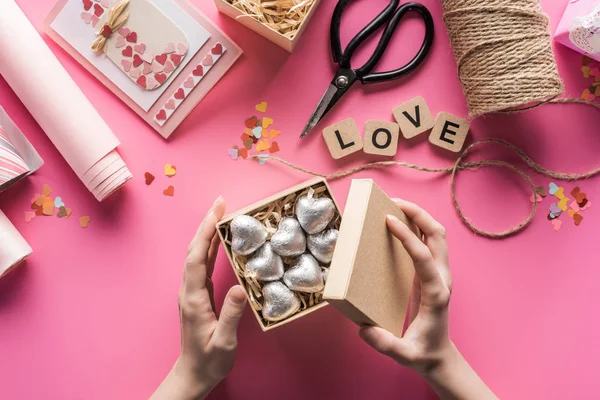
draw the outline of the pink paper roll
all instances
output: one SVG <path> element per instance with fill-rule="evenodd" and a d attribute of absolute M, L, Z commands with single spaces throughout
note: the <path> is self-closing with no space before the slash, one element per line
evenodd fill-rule
<path fill-rule="evenodd" d="M 0 11 L 0 73 L 8 83 L 71 167 L 96 198 L 101 201 L 111 195 L 133 177 L 116 151 L 119 141 L 78 87 L 61 65 L 24 14 L 13 0 L 2 0 Z"/>
<path fill-rule="evenodd" d="M 0 213 L 0 278 L 2 277 L 32 254 L 32 249 L 6 216 L 1 210 Z"/>

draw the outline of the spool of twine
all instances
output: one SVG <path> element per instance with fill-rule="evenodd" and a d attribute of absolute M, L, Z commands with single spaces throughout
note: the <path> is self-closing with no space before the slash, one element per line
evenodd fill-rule
<path fill-rule="evenodd" d="M 469 116 L 473 118 L 489 113 L 518 111 L 538 106 L 560 95 L 564 90 L 563 83 L 559 75 L 551 44 L 551 36 L 548 17 L 543 11 L 538 0 L 442 0 L 444 18 L 458 68 L 458 73 L 469 108 Z"/>

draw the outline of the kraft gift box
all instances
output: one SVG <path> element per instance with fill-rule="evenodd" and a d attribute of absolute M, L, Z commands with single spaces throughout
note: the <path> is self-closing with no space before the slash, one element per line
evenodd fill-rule
<path fill-rule="evenodd" d="M 215 0 L 216 6 L 220 12 L 238 21 L 245 26 L 274 43 L 291 53 L 295 48 L 302 34 L 306 28 L 316 9 L 319 4 L 320 0 L 315 0 L 309 11 L 305 17 L 293 38 L 290 39 L 275 30 L 253 18 L 234 6 L 226 0 Z"/>
<path fill-rule="evenodd" d="M 392 214 L 411 227 L 414 232 L 419 232 L 404 214 L 372 180 L 353 180 L 343 216 L 326 180 L 321 178 L 316 178 L 278 193 L 225 217 L 217 226 L 218 233 L 239 282 L 248 294 L 250 305 L 263 331 L 267 331 L 301 318 L 323 307 L 328 303 L 359 325 L 378 325 L 400 337 L 405 322 L 414 275 L 414 264 L 400 241 L 393 237 L 387 228 L 386 215 Z M 312 189 L 317 197 L 327 196 L 333 200 L 337 211 L 328 228 L 339 229 L 339 237 L 326 281 L 324 292 L 318 295 L 304 295 L 301 310 L 287 319 L 274 323 L 265 320 L 261 315 L 262 297 L 255 283 L 247 281 L 244 276 L 244 261 L 232 253 L 230 243 L 230 224 L 235 217 L 241 215 L 263 216 L 265 211 L 282 210 L 283 215 L 293 215 L 295 200 Z M 275 229 L 278 223 L 272 218 L 266 225 Z"/>

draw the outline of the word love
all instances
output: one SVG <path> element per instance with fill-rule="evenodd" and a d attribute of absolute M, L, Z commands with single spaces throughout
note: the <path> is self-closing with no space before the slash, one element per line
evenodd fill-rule
<path fill-rule="evenodd" d="M 429 131 L 429 142 L 444 149 L 454 152 L 460 152 L 463 146 L 470 128 L 469 122 L 452 114 L 441 112 L 434 119 L 423 97 L 418 97 L 397 107 L 392 111 L 396 122 L 370 120 L 366 122 L 364 129 L 364 138 L 361 138 L 355 121 L 350 118 L 328 127 L 323 130 L 323 136 L 333 159 L 339 159 L 361 150 L 368 154 L 372 154 L 393 157 L 397 152 L 400 131 L 405 139 L 411 139 Z"/>

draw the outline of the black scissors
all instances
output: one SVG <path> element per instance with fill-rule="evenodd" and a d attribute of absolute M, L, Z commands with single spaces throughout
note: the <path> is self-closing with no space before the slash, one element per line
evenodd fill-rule
<path fill-rule="evenodd" d="M 350 0 L 340 0 L 334 10 L 330 30 L 330 37 L 333 59 L 339 66 L 339 70 L 309 120 L 300 137 L 305 137 L 332 108 L 356 81 L 360 80 L 363 84 L 377 83 L 397 79 L 409 73 L 418 67 L 425 59 L 432 45 L 434 34 L 434 25 L 432 17 L 428 9 L 421 4 L 413 2 L 404 4 L 399 7 L 400 0 L 391 0 L 390 4 L 372 21 L 351 40 L 343 52 L 341 47 L 340 32 L 341 19 L 345 8 Z M 396 29 L 404 16 L 411 11 L 418 13 L 425 23 L 425 36 L 421 48 L 413 59 L 405 65 L 397 70 L 385 72 L 371 72 L 376 66 L 382 57 Z M 365 65 L 357 69 L 351 68 L 351 58 L 359 46 L 387 22 L 380 40 L 373 54 Z"/>

